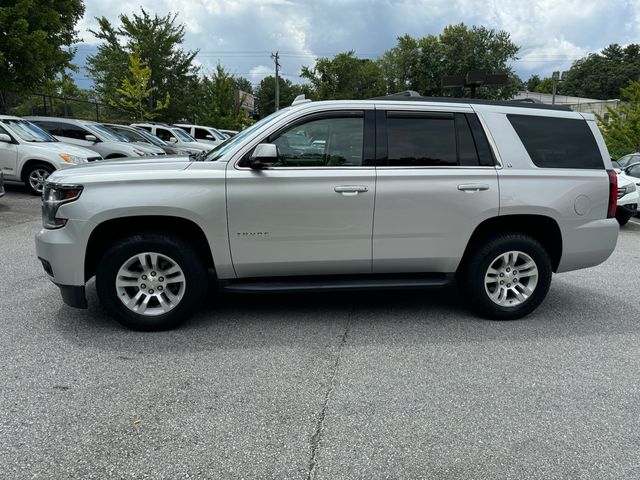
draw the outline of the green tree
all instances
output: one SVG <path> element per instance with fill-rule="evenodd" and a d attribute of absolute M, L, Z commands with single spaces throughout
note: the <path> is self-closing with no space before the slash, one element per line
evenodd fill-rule
<path fill-rule="evenodd" d="M 385 84 L 382 71 L 376 62 L 366 59 L 357 58 L 353 51 L 337 54 L 333 59 L 319 58 L 313 68 L 303 66 L 301 77 L 310 81 L 314 97 L 320 100 L 335 99 L 365 99 L 385 94 Z"/>
<path fill-rule="evenodd" d="M 640 79 L 640 44 L 631 44 L 625 47 L 616 44 L 612 44 L 598 53 L 591 54 L 576 61 L 568 71 L 566 80 L 562 84 L 563 94 L 598 99 L 609 99 L 618 98 L 622 89 L 627 86 L 630 81 Z"/>
<path fill-rule="evenodd" d="M 538 82 L 534 90 L 534 92 L 551 94 L 553 91 L 553 79 L 550 77 L 546 77 Z M 561 86 L 561 82 L 558 82 L 556 88 L 556 93 L 560 95 Z"/>
<path fill-rule="evenodd" d="M 519 47 L 512 42 L 507 32 L 474 26 L 470 28 L 462 24 L 447 26 L 439 36 L 430 35 L 417 39 L 407 35 L 398 38 L 398 44 L 386 52 L 378 62 L 383 72 L 389 93 L 408 89 L 415 90 L 424 95 L 439 96 L 463 96 L 468 93 L 460 89 L 444 89 L 441 82 L 444 75 L 464 75 L 471 71 L 485 71 L 489 73 L 506 73 L 509 77 L 509 83 L 502 87 L 481 87 L 476 92 L 477 98 L 511 98 L 521 85 L 521 80 L 515 75 L 508 62 L 517 58 Z"/>
<path fill-rule="evenodd" d="M 628 153 L 640 151 L 640 81 L 631 81 L 626 88 L 621 89 L 620 96 L 629 100 L 619 105 L 618 109 L 608 108 L 608 121 L 598 115 L 598 122 L 610 154 L 616 159 Z"/>
<path fill-rule="evenodd" d="M 248 93 L 253 93 L 253 87 L 251 83 L 247 78 L 240 76 L 241 77 L 236 77 L 234 78 L 235 82 L 235 88 L 241 91 Z"/>
<path fill-rule="evenodd" d="M 121 96 L 110 100 L 111 105 L 122 109 L 131 113 L 135 119 L 141 121 L 156 118 L 159 114 L 158 112 L 167 108 L 170 103 L 170 95 L 167 91 L 164 101 L 156 100 L 156 104 L 149 108 L 149 99 L 159 87 L 151 86 L 152 69 L 139 57 L 138 49 L 136 47 L 135 52 L 129 55 L 129 76 L 123 77 L 120 87 L 116 88 L 116 92 Z"/>
<path fill-rule="evenodd" d="M 7 107 L 10 95 L 21 93 L 27 90 L 36 90 L 65 70 L 73 67 L 71 63 L 75 52 L 69 47 L 78 40 L 75 26 L 84 13 L 84 5 L 82 0 L 59 0 L 53 1 L 16 0 L 8 2 L 2 2 L 0 8 L 0 111 L 4 111 Z"/>
<path fill-rule="evenodd" d="M 271 76 L 263 78 L 255 92 L 254 98 L 255 112 L 261 119 L 275 111 L 275 77 Z M 280 107 L 289 106 L 298 95 L 305 94 L 307 98 L 311 98 L 311 90 L 309 85 L 304 85 L 294 84 L 288 79 L 284 79 L 280 76 L 279 81 L 279 91 Z"/>
<path fill-rule="evenodd" d="M 198 83 L 198 69 L 192 63 L 197 52 L 183 50 L 181 46 L 184 38 L 185 25 L 176 23 L 177 14 L 169 14 L 165 16 L 151 15 L 141 8 L 141 14 L 120 15 L 120 26 L 114 26 L 104 17 L 98 18 L 98 29 L 91 32 L 102 42 L 98 47 L 98 52 L 87 59 L 88 72 L 94 82 L 99 98 L 106 103 L 117 100 L 118 94 L 116 90 L 119 86 L 122 79 L 128 75 L 128 56 L 136 50 L 151 70 L 149 86 L 155 88 L 147 99 L 148 109 L 152 111 L 158 100 L 163 101 L 169 95 L 172 103 L 162 112 L 162 118 L 170 121 L 192 116 L 196 107 Z"/>
<path fill-rule="evenodd" d="M 238 79 L 225 70 L 219 63 L 214 73 L 208 77 L 204 77 L 201 82 L 200 91 L 200 99 L 201 107 L 199 111 L 197 121 L 201 123 L 213 126 L 217 128 L 234 129 L 239 130 L 244 128 L 252 122 L 241 110 L 239 104 L 235 98 L 235 92 L 238 88 Z M 242 100 L 240 97 L 240 104 Z"/>
<path fill-rule="evenodd" d="M 542 81 L 539 75 L 535 74 L 531 75 L 529 79 L 527 80 L 525 84 L 527 91 L 531 92 L 535 92 L 537 87 L 541 82 Z"/>

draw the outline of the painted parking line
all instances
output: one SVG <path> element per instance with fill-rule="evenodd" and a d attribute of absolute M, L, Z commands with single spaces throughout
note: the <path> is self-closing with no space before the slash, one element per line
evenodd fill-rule
<path fill-rule="evenodd" d="M 628 221 L 636 225 L 639 225 L 640 227 L 640 219 L 636 218 L 632 218 Z"/>

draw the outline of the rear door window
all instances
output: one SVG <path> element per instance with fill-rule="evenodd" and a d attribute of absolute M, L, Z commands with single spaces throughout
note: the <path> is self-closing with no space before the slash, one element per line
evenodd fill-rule
<path fill-rule="evenodd" d="M 548 168 L 599 169 L 604 169 L 604 164 L 598 146 L 586 121 L 581 119 L 559 118 L 540 116 L 509 114 L 507 117 L 523 144 L 533 162 L 537 167 Z"/>
<path fill-rule="evenodd" d="M 388 112 L 387 117 L 388 151 L 388 166 L 453 166 L 458 164 L 457 159 L 456 133 L 453 114 L 413 115 L 405 113 Z"/>

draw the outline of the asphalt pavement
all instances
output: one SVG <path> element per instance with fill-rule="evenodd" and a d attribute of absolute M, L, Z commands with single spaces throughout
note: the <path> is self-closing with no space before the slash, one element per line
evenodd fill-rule
<path fill-rule="evenodd" d="M 640 479 L 640 275 L 640 223 L 636 218 L 621 230 L 617 250 L 606 263 L 591 269 L 554 276 L 548 299 L 533 315 L 515 322 L 483 321 L 468 313 L 455 289 L 423 292 L 250 296 L 213 294 L 198 316 L 176 331 L 149 334 L 127 331 L 109 318 L 99 306 L 92 282 L 88 287 L 89 310 L 76 310 L 63 305 L 57 289 L 47 278 L 35 256 L 33 237 L 40 227 L 40 202 L 18 186 L 9 185 L 0 203 L 0 411 L 0 478 L 17 479 L 148 479 L 378 479 L 433 478 L 452 479 Z"/>

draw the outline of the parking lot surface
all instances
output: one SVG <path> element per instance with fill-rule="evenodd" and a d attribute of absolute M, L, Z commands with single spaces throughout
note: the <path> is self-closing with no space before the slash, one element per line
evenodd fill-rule
<path fill-rule="evenodd" d="M 10 185 L 0 203 L 0 320 L 0 473 L 1 478 L 152 478 L 171 479 L 194 478 L 326 479 L 429 478 L 464 479 L 592 478 L 597 479 L 640 478 L 640 242 L 640 223 L 635 218 L 621 230 L 617 250 L 607 262 L 593 269 L 556 275 L 546 302 L 535 313 L 520 321 L 494 322 L 477 319 L 464 308 L 457 290 L 378 293 L 252 296 L 214 295 L 192 321 L 175 331 L 149 334 L 127 331 L 106 316 L 98 304 L 93 283 L 88 288 L 89 310 L 76 310 L 63 305 L 57 288 L 48 280 L 35 256 L 33 237 L 40 227 L 40 200 L 25 193 L 24 188 Z"/>

